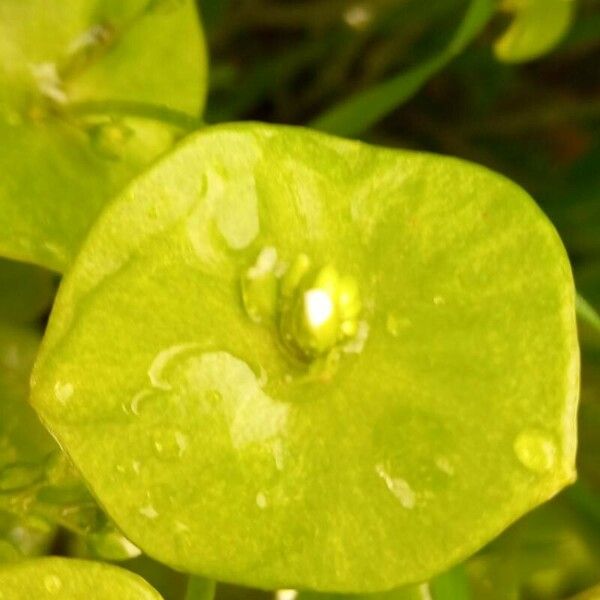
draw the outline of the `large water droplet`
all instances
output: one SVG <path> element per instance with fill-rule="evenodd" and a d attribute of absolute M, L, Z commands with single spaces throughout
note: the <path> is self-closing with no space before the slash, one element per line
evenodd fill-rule
<path fill-rule="evenodd" d="M 44 585 L 49 594 L 58 594 L 62 588 L 62 582 L 59 576 L 53 574 L 44 576 Z"/>
<path fill-rule="evenodd" d="M 528 469 L 537 473 L 543 473 L 551 470 L 556 461 L 557 449 L 552 437 L 543 431 L 535 430 L 527 430 L 519 434 L 515 440 L 513 447 L 518 460 Z"/>
<path fill-rule="evenodd" d="M 388 489 L 400 502 L 403 507 L 409 509 L 415 508 L 416 500 L 416 494 L 405 479 L 396 477 L 392 477 L 383 464 L 376 464 L 375 469 L 377 474 L 385 483 Z"/>
<path fill-rule="evenodd" d="M 65 404 L 72 396 L 74 392 L 74 388 L 73 384 L 69 382 L 65 382 L 57 381 L 54 387 L 54 391 L 56 399 L 62 404 Z"/>

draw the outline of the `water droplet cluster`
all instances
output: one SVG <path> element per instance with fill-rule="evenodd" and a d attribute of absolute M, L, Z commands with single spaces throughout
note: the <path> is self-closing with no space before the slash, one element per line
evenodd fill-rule
<path fill-rule="evenodd" d="M 264 324 L 275 324 L 282 343 L 295 357 L 307 363 L 325 357 L 333 351 L 352 346 L 352 342 L 360 336 L 363 344 L 369 329 L 359 319 L 362 307 L 358 285 L 352 277 L 340 274 L 333 265 L 317 267 L 306 254 L 298 254 L 290 264 L 279 262 L 276 248 L 268 247 L 262 250 L 255 263 L 241 277 L 242 300 L 247 314 L 254 322 Z"/>

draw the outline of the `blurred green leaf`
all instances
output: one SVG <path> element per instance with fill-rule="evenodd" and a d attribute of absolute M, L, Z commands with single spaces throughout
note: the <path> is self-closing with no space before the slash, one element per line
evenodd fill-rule
<path fill-rule="evenodd" d="M 54 558 L 41 558 L 4 565 L 0 564 L 0 600 L 67 600 L 161 600 L 161 596 L 138 576 L 119 568 L 101 563 L 53 557 Z"/>
<path fill-rule="evenodd" d="M 473 590 L 473 597 L 489 600 L 520 600 L 525 597 L 539 600 L 552 600 L 568 596 L 600 580 L 600 529 L 590 526 L 590 522 L 567 500 L 569 490 L 556 499 L 525 516 L 480 553 L 467 562 L 466 566 Z"/>
<path fill-rule="evenodd" d="M 183 127 L 195 120 L 202 106 L 205 91 L 206 61 L 202 37 L 192 0 L 158 3 L 153 0 L 76 0 L 67 4 L 58 0 L 4 0 L 0 5 L 0 145 L 0 174 L 3 184 L 0 194 L 0 254 L 61 271 L 69 264 L 87 230 L 106 201 L 130 179 L 171 146 Z"/>
<path fill-rule="evenodd" d="M 345 136 L 359 136 L 392 111 L 415 95 L 427 81 L 464 49 L 481 30 L 490 18 L 494 4 L 492 0 L 472 0 L 458 29 L 446 47 L 440 54 L 409 70 L 353 96 L 330 109 L 310 123 L 316 129 Z"/>
<path fill-rule="evenodd" d="M 574 12 L 575 0 L 504 0 L 504 7 L 510 12 L 514 14 L 511 24 L 494 45 L 494 50 L 497 58 L 505 62 L 524 62 L 538 58 L 550 51 L 560 42 L 570 26 Z"/>

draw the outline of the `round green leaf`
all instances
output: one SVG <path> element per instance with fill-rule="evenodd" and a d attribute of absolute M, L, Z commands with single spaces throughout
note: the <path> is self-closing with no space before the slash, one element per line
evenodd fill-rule
<path fill-rule="evenodd" d="M 66 3 L 55 0 L 4 0 L 0 5 L 0 171 L 3 184 L 0 193 L 0 254 L 62 271 L 69 264 L 87 230 L 106 200 L 170 146 L 182 127 L 195 119 L 201 108 L 205 92 L 206 64 L 205 52 L 193 0 L 170 2 L 159 0 L 76 0 Z"/>
<path fill-rule="evenodd" d="M 514 520 L 573 480 L 579 367 L 572 278 L 565 252 L 554 229 L 522 189 L 483 168 L 452 158 L 372 147 L 300 129 L 252 124 L 212 127 L 193 137 L 135 182 L 102 215 L 62 285 L 33 377 L 33 405 L 83 474 L 105 508 L 128 537 L 150 555 L 182 570 L 267 589 L 296 587 L 329 591 L 376 591 L 427 579 L 476 550 Z"/>
<path fill-rule="evenodd" d="M 495 43 L 494 50 L 498 59 L 504 62 L 517 63 L 533 60 L 551 51 L 561 40 L 568 30 L 572 20 L 574 10 L 575 0 L 506 0 L 505 5 L 514 15 L 512 22 L 506 30 Z"/>
<path fill-rule="evenodd" d="M 0 600 L 57 600 L 83 600 L 116 600 L 161 600 L 161 596 L 140 577 L 126 570 L 100 563 L 60 558 L 43 558 L 6 565 L 0 565 Z"/>

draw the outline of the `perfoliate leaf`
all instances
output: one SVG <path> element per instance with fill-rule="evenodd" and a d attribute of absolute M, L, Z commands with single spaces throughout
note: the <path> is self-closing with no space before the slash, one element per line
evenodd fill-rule
<path fill-rule="evenodd" d="M 0 5 L 0 175 L 3 183 L 0 192 L 0 254 L 62 271 L 70 263 L 81 241 L 102 206 L 117 190 L 171 145 L 178 132 L 197 117 L 204 100 L 206 71 L 204 48 L 193 1 L 159 2 L 152 0 L 76 0 L 67 3 L 56 0 L 4 0 Z"/>
<path fill-rule="evenodd" d="M 514 13 L 513 20 L 507 29 L 494 45 L 495 54 L 501 61 L 518 63 L 536 59 L 550 51 L 559 43 L 570 26 L 574 10 L 575 0 L 507 0 L 506 5 L 510 12 Z"/>
<path fill-rule="evenodd" d="M 161 596 L 142 579 L 129 571 L 105 564 L 72 559 L 56 558 L 52 557 L 25 561 L 12 564 L 0 565 L 0 600 L 55 600 L 59 598 L 63 600 L 125 600 L 161 600 Z"/>
<path fill-rule="evenodd" d="M 300 129 L 253 124 L 214 127 L 194 136 L 129 187 L 100 218 L 61 287 L 33 376 L 33 404 L 122 531 L 148 554 L 178 569 L 257 587 L 349 592 L 378 591 L 428 579 L 477 550 L 514 520 L 573 481 L 579 368 L 573 283 L 568 260 L 555 230 L 522 189 L 484 168 L 452 158 L 372 147 Z"/>

